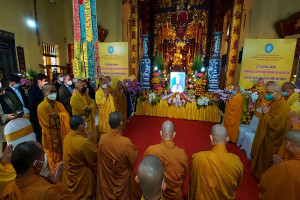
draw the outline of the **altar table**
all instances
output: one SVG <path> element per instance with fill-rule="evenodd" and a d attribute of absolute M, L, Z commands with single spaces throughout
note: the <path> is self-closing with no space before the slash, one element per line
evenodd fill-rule
<path fill-rule="evenodd" d="M 173 105 L 169 106 L 167 100 L 162 100 L 154 106 L 150 104 L 147 100 L 142 102 L 139 98 L 137 105 L 136 111 L 135 115 L 142 115 L 160 117 L 175 118 L 191 120 L 203 121 L 210 122 L 215 122 L 219 123 L 221 120 L 221 112 L 218 107 L 217 105 L 211 105 L 198 109 L 197 106 L 196 102 L 189 102 L 184 106 L 179 107 L 177 108 Z"/>

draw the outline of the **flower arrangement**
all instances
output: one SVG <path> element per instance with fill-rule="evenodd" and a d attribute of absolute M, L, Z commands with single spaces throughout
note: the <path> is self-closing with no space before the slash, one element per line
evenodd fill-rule
<path fill-rule="evenodd" d="M 160 102 L 160 97 L 158 93 L 158 95 L 154 92 L 153 92 L 149 94 L 148 101 L 151 105 L 155 106 L 156 104 Z"/>
<path fill-rule="evenodd" d="M 232 91 L 227 89 L 221 90 L 219 89 L 215 91 L 212 95 L 212 101 L 214 101 L 218 106 L 220 110 L 224 113 L 225 111 L 225 104 L 227 99 L 231 94 L 232 96 Z"/>
<path fill-rule="evenodd" d="M 249 125 L 251 121 L 252 117 L 249 111 L 245 111 L 242 115 L 241 119 L 241 123 L 244 124 Z"/>
<path fill-rule="evenodd" d="M 25 78 L 21 78 L 20 81 L 20 85 L 26 88 L 30 88 L 28 87 L 32 86 L 32 83 L 29 79 Z"/>
<path fill-rule="evenodd" d="M 201 78 L 196 81 L 195 94 L 196 97 L 203 96 L 205 93 L 206 79 Z"/>
<path fill-rule="evenodd" d="M 32 68 L 28 68 L 27 71 L 27 73 L 28 79 L 32 81 L 38 74 L 38 72 Z"/>
<path fill-rule="evenodd" d="M 201 107 L 205 107 L 211 104 L 210 101 L 211 100 L 207 97 L 202 97 L 198 99 L 197 102 L 197 108 L 200 109 Z"/>
<path fill-rule="evenodd" d="M 128 91 L 133 94 L 134 97 L 135 95 L 140 93 L 142 91 L 141 89 L 141 85 L 137 79 L 135 79 L 132 81 L 128 80 Z"/>
<path fill-rule="evenodd" d="M 167 100 L 169 106 L 174 105 L 177 107 L 180 107 L 186 105 L 187 102 L 191 102 L 191 100 L 187 95 L 185 92 L 181 93 L 175 93 L 169 92 L 168 94 L 162 97 L 162 100 Z"/>

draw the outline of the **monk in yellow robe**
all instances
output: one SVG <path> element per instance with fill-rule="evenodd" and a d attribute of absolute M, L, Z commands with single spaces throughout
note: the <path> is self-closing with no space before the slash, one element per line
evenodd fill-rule
<path fill-rule="evenodd" d="M 285 82 L 282 86 L 282 96 L 284 96 L 284 98 L 288 103 L 290 106 L 292 111 L 296 111 L 298 115 L 298 117 L 300 117 L 300 113 L 299 98 L 299 94 L 295 92 L 294 91 L 295 87 L 293 83 L 289 82 Z"/>
<path fill-rule="evenodd" d="M 72 129 L 70 133 L 66 137 L 64 141 L 63 152 L 63 158 L 65 169 L 63 173 L 63 182 L 66 186 L 68 190 L 74 194 L 80 199 L 88 200 L 92 200 L 96 199 L 96 187 L 97 165 L 97 146 L 90 141 L 91 132 L 88 134 L 85 133 L 86 123 L 81 115 L 73 115 L 70 120 L 70 125 Z"/>
<path fill-rule="evenodd" d="M 39 122 L 42 129 L 42 145 L 44 146 L 47 157 L 48 158 L 49 168 L 53 173 L 57 166 L 63 159 L 62 153 L 63 149 L 63 139 L 64 137 L 70 129 L 69 126 L 69 122 L 70 118 L 68 113 L 62 103 L 55 101 L 57 96 L 56 89 L 54 85 L 48 84 L 43 85 L 43 92 L 45 97 L 43 101 L 38 105 L 37 111 Z"/>
<path fill-rule="evenodd" d="M 144 198 L 154 200 L 158 200 L 162 199 L 161 197 L 162 191 L 164 191 L 166 187 L 166 185 L 164 181 L 164 170 L 159 158 L 153 155 L 150 155 L 143 158 L 138 167 L 136 179 L 136 182 L 139 183 L 141 190 L 142 190 L 143 196 L 141 200 L 144 200 Z"/>
<path fill-rule="evenodd" d="M 3 193 L 2 200 L 49 200 L 77 200 L 78 198 L 70 192 L 68 192 L 63 184 L 61 183 L 54 184 L 50 182 L 45 178 L 39 175 L 42 167 L 45 160 L 44 154 L 45 154 L 44 150 L 41 144 L 32 141 L 30 142 L 24 142 L 18 145 L 14 150 L 12 157 L 12 164 L 15 170 L 16 170 L 17 176 L 15 180 L 8 184 Z M 64 167 L 60 167 L 59 173 L 61 177 L 61 175 Z"/>
<path fill-rule="evenodd" d="M 100 82 L 100 86 L 96 93 L 95 100 L 96 98 L 96 102 L 98 109 L 98 127 L 100 135 L 104 134 L 109 133 L 111 129 L 109 125 L 109 114 L 115 111 L 114 99 L 112 95 L 109 92 L 105 79 L 101 79 Z"/>
<path fill-rule="evenodd" d="M 121 81 L 118 81 L 117 86 L 114 93 L 115 94 L 114 98 L 115 106 L 116 111 L 118 111 L 122 114 L 123 124 L 123 129 L 125 129 L 127 122 L 127 102 L 125 94 L 123 90 L 123 86 Z"/>
<path fill-rule="evenodd" d="M 135 181 L 134 172 L 134 167 L 137 157 L 137 151 L 135 146 L 131 142 L 129 138 L 122 136 L 122 125 L 123 127 L 122 117 L 121 113 L 117 112 L 110 113 L 109 119 L 109 123 L 112 129 L 110 133 L 102 135 L 99 142 L 98 147 L 98 163 L 97 168 L 98 172 L 97 177 L 97 200 L 109 200 L 113 199 L 122 200 L 136 200 L 140 195 L 138 187 Z"/>
<path fill-rule="evenodd" d="M 97 109 L 95 104 L 93 100 L 86 94 L 87 88 L 87 84 L 81 81 L 78 81 L 75 85 L 76 90 L 75 92 L 71 98 L 70 103 L 72 107 L 72 112 L 73 116 L 78 114 L 82 116 L 87 124 L 87 132 L 92 130 L 92 136 L 91 140 L 95 145 L 98 139 L 97 132 L 95 124 L 96 109 Z"/>
<path fill-rule="evenodd" d="M 1 157 L 0 162 L 0 196 L 2 197 L 3 192 L 5 187 L 12 181 L 15 179 L 16 175 L 16 173 L 12 165 L 11 164 L 11 157 L 13 150 L 13 146 L 11 145 L 7 145 Z"/>
<path fill-rule="evenodd" d="M 229 138 L 226 133 L 225 127 L 219 124 L 212 127 L 210 138 L 212 145 L 212 151 L 205 151 L 194 154 L 191 164 L 189 179 L 189 191 L 188 200 L 216 200 L 235 199 L 236 195 L 236 191 L 240 185 L 243 175 L 243 171 L 244 167 L 238 156 L 227 152 L 226 147 L 226 143 L 228 142 Z"/>
<path fill-rule="evenodd" d="M 273 162 L 273 155 L 278 153 L 280 147 L 283 141 L 283 135 L 289 131 L 291 127 L 291 123 L 289 117 L 290 107 L 286 101 L 281 97 L 281 89 L 279 85 L 275 84 L 270 84 L 267 88 L 266 100 L 271 101 L 270 106 L 265 105 L 267 104 L 262 104 L 262 111 L 263 115 L 259 122 L 252 145 L 251 154 L 252 159 L 253 157 L 252 163 L 251 170 L 258 180 L 260 179 L 262 175 L 268 168 L 272 166 Z"/>
<path fill-rule="evenodd" d="M 176 146 L 173 141 L 175 137 L 176 133 L 175 134 L 174 124 L 170 121 L 165 121 L 162 125 L 160 133 L 162 140 L 160 144 L 149 146 L 144 153 L 144 157 L 151 155 L 157 156 L 160 160 L 163 166 L 166 186 L 166 190 L 163 193 L 163 199 L 166 200 L 176 200 L 174 199 L 183 200 L 183 183 L 187 174 L 188 168 L 188 157 L 184 150 Z"/>
<path fill-rule="evenodd" d="M 287 161 L 284 161 L 278 164 L 273 166 L 265 172 L 262 176 L 259 186 L 259 199 L 262 200 L 283 199 L 290 200 L 299 200 L 300 196 L 300 192 L 299 188 L 300 184 L 300 130 L 290 130 L 284 137 L 284 145 L 287 152 L 290 155 L 291 159 Z"/>
<path fill-rule="evenodd" d="M 227 133 L 229 137 L 229 141 L 231 141 L 235 143 L 237 143 L 239 135 L 239 129 L 241 118 L 242 112 L 243 98 L 240 92 L 240 88 L 239 86 L 235 86 L 233 89 L 233 95 L 229 97 L 226 103 L 225 115 L 224 122 L 224 126 L 226 127 Z"/>
<path fill-rule="evenodd" d="M 114 96 L 114 89 L 112 88 L 112 84 L 113 84 L 112 80 L 110 76 L 106 76 L 105 78 L 107 87 L 108 90 L 111 95 Z"/>

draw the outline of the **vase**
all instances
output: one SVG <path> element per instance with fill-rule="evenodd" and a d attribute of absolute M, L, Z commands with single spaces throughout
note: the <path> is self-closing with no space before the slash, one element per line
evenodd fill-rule
<path fill-rule="evenodd" d="M 209 62 L 208 75 L 208 92 L 212 93 L 218 89 L 219 89 L 220 77 L 221 71 L 222 61 L 220 57 L 220 45 L 223 32 L 215 32 L 214 35 L 214 42 L 215 40 L 214 46 L 214 50 L 213 55 Z"/>
<path fill-rule="evenodd" d="M 142 58 L 140 62 L 140 81 L 142 90 L 146 90 L 150 89 L 150 81 L 151 65 L 150 60 L 148 56 L 148 41 L 149 35 L 142 35 L 143 43 L 143 54 Z"/>

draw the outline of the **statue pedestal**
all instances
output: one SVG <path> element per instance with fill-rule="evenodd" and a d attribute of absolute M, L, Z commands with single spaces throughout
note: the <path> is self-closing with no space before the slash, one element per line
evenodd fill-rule
<path fill-rule="evenodd" d="M 142 35 L 143 43 L 143 56 L 141 60 L 140 61 L 140 81 L 142 90 L 146 90 L 150 89 L 150 83 L 151 65 L 150 60 L 148 57 L 148 44 L 147 46 L 149 36 L 147 35 Z"/>
<path fill-rule="evenodd" d="M 212 93 L 218 89 L 219 89 L 220 77 L 222 64 L 222 60 L 221 60 L 219 55 L 220 51 L 220 45 L 221 39 L 223 32 L 217 32 L 215 33 L 214 34 L 215 43 L 214 46 L 214 50 L 213 55 L 209 62 L 208 75 L 208 92 Z"/>

